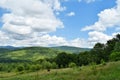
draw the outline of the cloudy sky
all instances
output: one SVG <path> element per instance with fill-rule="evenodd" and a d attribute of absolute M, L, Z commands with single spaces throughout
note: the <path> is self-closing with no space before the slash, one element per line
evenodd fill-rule
<path fill-rule="evenodd" d="M 108 40 L 112 38 L 118 33 L 120 33 L 120 0 L 1 0 L 0 3 L 0 46 L 9 46 L 7 45 L 16 46 L 61 46 L 63 45 L 81 47 L 93 47 L 94 44 L 98 42 L 104 43 Z"/>

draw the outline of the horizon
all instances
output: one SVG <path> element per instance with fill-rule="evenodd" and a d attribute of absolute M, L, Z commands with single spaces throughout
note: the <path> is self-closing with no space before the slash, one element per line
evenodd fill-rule
<path fill-rule="evenodd" d="M 120 33 L 120 0 L 16 0 L 2 0 L 0 3 L 0 46 L 11 46 L 18 47 L 27 46 L 25 47 L 38 46 L 48 47 L 57 46 L 69 46 L 83 48 L 92 48 L 95 44 L 96 43 L 100 42 L 101 43 L 106 43 L 107 40 L 112 39 L 115 35 Z"/>
<path fill-rule="evenodd" d="M 62 45 L 64 46 L 60 45 L 62 46 L 13 46 L 8 45 L 4 46 L 0 46 L 0 48 L 5 48 L 9 47 L 18 48 L 26 48 L 33 47 L 37 47 L 50 48 L 63 47 L 69 47 L 78 48 L 82 48 L 91 49 L 93 48 L 81 47 L 72 46 L 68 46 Z"/>

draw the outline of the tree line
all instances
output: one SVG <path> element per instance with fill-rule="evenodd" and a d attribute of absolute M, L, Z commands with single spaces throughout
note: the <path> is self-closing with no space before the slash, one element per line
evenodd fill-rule
<path fill-rule="evenodd" d="M 92 49 L 89 51 L 81 52 L 78 54 L 68 54 L 64 52 L 57 55 L 56 60 L 56 62 L 59 68 L 64 67 L 68 67 L 70 63 L 75 63 L 77 66 L 88 65 L 92 63 L 94 63 L 98 64 L 110 61 L 116 61 L 120 60 L 120 34 L 117 34 L 116 37 L 115 37 L 112 39 L 108 40 L 106 44 L 100 43 L 96 43 L 93 48 L 94 49 Z"/>

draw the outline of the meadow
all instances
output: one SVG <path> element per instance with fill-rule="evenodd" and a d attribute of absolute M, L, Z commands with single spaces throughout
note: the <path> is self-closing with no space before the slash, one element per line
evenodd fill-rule
<path fill-rule="evenodd" d="M 55 69 L 51 69 L 51 71 L 49 72 L 46 70 L 41 70 L 34 72 L 28 72 L 30 73 L 24 72 L 13 72 L 7 73 L 3 72 L 3 74 L 1 71 L 0 76 L 0 80 L 120 80 L 120 61 L 116 61 L 118 62 L 110 62 L 105 64 L 101 64 L 97 65 L 93 64 L 87 66 L 75 67 L 71 68 Z"/>

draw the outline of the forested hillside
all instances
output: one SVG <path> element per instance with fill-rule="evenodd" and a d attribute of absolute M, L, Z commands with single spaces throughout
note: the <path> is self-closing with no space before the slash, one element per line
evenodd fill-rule
<path fill-rule="evenodd" d="M 53 49 L 42 47 L 25 47 L 27 48 L 23 48 L 15 50 L 10 50 L 6 49 L 4 50 L 3 48 L 2 52 L 0 52 L 1 55 L 0 58 L 17 59 L 15 60 L 29 60 L 33 61 L 46 58 L 51 58 L 57 56 L 57 53 L 58 55 L 59 51 Z"/>

